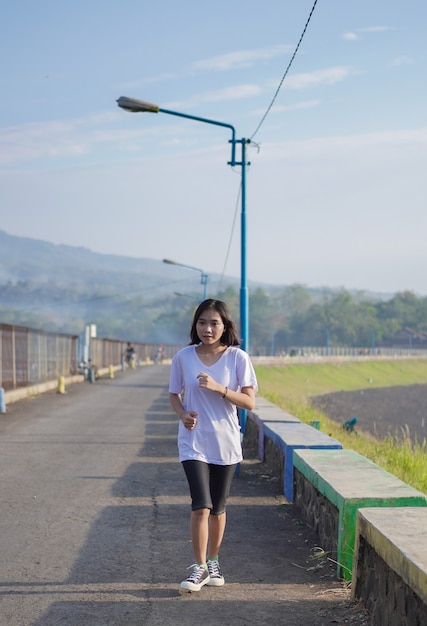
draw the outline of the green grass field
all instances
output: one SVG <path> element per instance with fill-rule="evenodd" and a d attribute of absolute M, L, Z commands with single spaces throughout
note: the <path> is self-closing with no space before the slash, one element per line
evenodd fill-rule
<path fill-rule="evenodd" d="M 273 366 L 259 365 L 255 366 L 259 387 L 259 394 L 280 407 L 296 416 L 303 422 L 320 421 L 322 431 L 339 440 L 345 448 L 351 448 L 379 465 L 405 482 L 427 494 L 427 449 L 425 443 L 412 445 L 409 439 L 399 443 L 392 437 L 378 440 L 366 434 L 347 433 L 341 426 L 310 406 L 309 397 L 340 391 L 349 391 L 377 387 L 388 387 L 400 385 L 427 384 L 427 359 L 408 359 L 406 360 L 386 360 L 309 364 L 292 363 L 281 366 Z"/>

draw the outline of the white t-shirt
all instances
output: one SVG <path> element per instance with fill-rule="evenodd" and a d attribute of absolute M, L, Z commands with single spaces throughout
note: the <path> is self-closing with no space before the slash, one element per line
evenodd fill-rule
<path fill-rule="evenodd" d="M 240 391 L 242 387 L 252 387 L 257 390 L 256 376 L 248 354 L 238 347 L 231 346 L 226 349 L 217 362 L 210 366 L 205 365 L 198 357 L 194 344 L 179 351 L 172 360 L 170 379 L 169 392 L 175 394 L 184 394 L 183 403 L 185 411 L 194 411 L 198 413 L 196 426 L 191 430 L 185 428 L 181 420 L 179 424 L 178 443 L 180 461 L 189 460 L 198 460 L 219 465 L 230 465 L 240 462 L 242 458 L 240 431 L 236 406 L 215 392 L 199 387 L 197 375 L 202 372 L 206 372 L 218 382 L 233 391 Z"/>

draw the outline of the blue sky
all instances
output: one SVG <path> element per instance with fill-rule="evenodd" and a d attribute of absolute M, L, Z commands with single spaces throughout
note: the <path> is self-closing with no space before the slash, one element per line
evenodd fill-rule
<path fill-rule="evenodd" d="M 427 198 L 426 41 L 427 3 L 423 0 L 319 0 L 298 53 L 271 109 L 257 133 L 253 135 L 274 96 L 304 28 L 315 0 L 264 0 L 263 4 L 232 0 L 207 3 L 193 1 L 150 3 L 133 0 L 76 0 L 66 3 L 55 0 L 17 0 L 2 7 L 0 47 L 2 96 L 0 106 L 0 227 L 8 233 L 87 248 L 99 252 L 157 259 L 170 258 L 213 274 L 240 275 L 239 169 L 226 165 L 231 156 L 229 130 L 164 114 L 130 114 L 118 108 L 115 99 L 125 95 L 154 102 L 165 108 L 230 124 L 236 128 L 237 138 L 254 138 L 248 149 L 247 202 L 248 279 L 281 285 L 298 283 L 311 287 L 327 286 L 392 293 L 408 289 L 427 296 L 426 268 Z"/>

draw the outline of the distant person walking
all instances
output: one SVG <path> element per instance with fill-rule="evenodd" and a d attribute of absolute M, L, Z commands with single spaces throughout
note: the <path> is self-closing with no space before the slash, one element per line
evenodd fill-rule
<path fill-rule="evenodd" d="M 154 359 L 156 364 L 161 364 L 163 363 L 164 353 L 164 346 L 165 345 L 161 344 L 160 345 L 158 348 Z"/>
<path fill-rule="evenodd" d="M 135 356 L 135 352 L 134 348 L 130 342 L 127 342 L 127 346 L 125 355 L 126 361 L 126 363 L 130 366 L 132 366 L 134 362 Z"/>
<path fill-rule="evenodd" d="M 239 348 L 239 341 L 236 327 L 224 302 L 218 300 L 208 299 L 201 303 L 194 314 L 190 335 L 190 345 L 180 350 L 172 360 L 169 389 L 171 406 L 180 419 L 178 438 L 179 457 L 185 472 L 189 486 L 192 503 L 190 531 L 195 560 L 191 574 L 181 583 L 181 587 L 189 591 L 199 591 L 204 585 L 223 586 L 225 581 L 220 568 L 218 558 L 226 524 L 226 503 L 237 464 L 242 460 L 240 429 L 236 407 L 249 410 L 254 409 L 257 380 L 248 354 Z"/>

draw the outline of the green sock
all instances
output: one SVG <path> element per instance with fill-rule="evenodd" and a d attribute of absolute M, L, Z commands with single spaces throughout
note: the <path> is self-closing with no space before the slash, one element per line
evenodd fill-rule
<path fill-rule="evenodd" d="M 218 555 L 217 555 L 213 557 L 208 557 L 208 559 L 206 560 L 211 561 L 218 561 Z"/>

